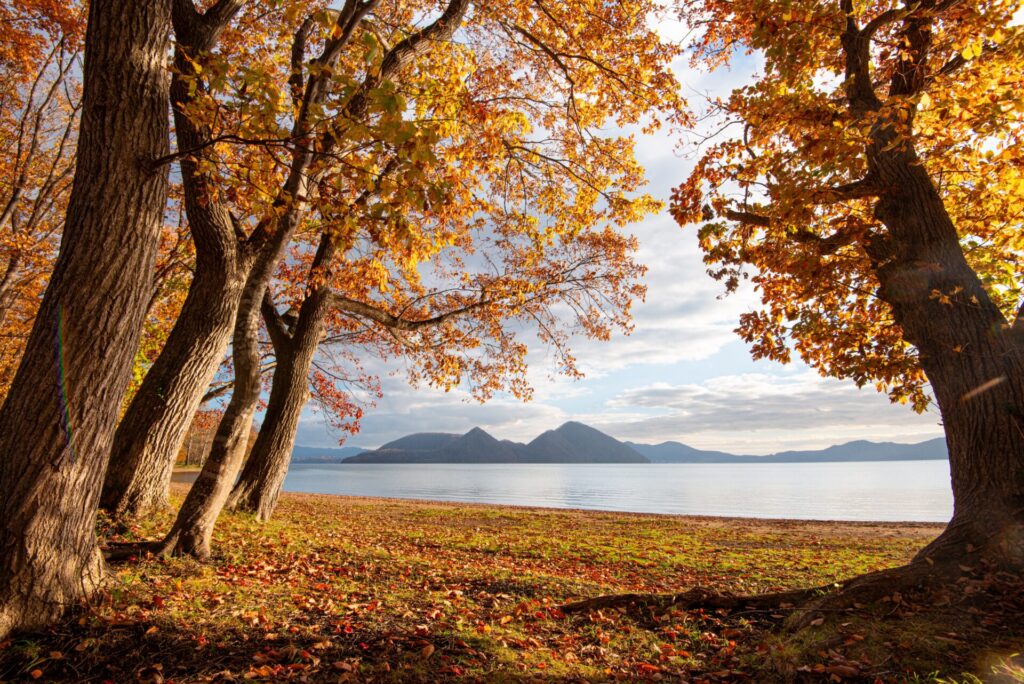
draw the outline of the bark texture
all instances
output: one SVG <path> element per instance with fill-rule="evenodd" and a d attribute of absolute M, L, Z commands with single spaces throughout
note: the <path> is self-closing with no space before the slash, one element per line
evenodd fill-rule
<path fill-rule="evenodd" d="M 925 556 L 968 553 L 968 546 L 981 547 L 998 555 L 1012 554 L 1015 565 L 1024 561 L 1024 349 L 966 261 L 953 225 L 935 188 L 913 153 L 904 156 L 878 155 L 874 164 L 883 182 L 899 181 L 898 187 L 879 202 L 875 214 L 888 228 L 893 240 L 873 246 L 879 260 L 880 296 L 892 306 L 897 323 L 902 327 L 906 339 L 916 347 L 940 409 L 948 444 L 955 512 L 945 533 L 922 552 Z M 950 304 L 942 304 L 933 292 L 951 293 Z"/>
<path fill-rule="evenodd" d="M 83 106 L 75 175 L 59 256 L 20 366 L 0 415 L 0 618 L 0 637 L 15 629 L 39 627 L 92 594 L 101 582 L 105 568 L 95 538 L 93 521 L 121 399 L 129 381 L 149 294 L 167 189 L 166 170 L 154 170 L 152 161 L 168 153 L 168 71 L 170 0 L 127 1 L 95 0 L 90 3 L 85 53 Z"/>
<path fill-rule="evenodd" d="M 182 180 L 186 188 L 185 206 L 196 250 L 196 269 L 185 303 L 165 345 L 117 428 L 100 506 L 119 519 L 133 519 L 168 504 L 168 492 L 173 466 L 191 421 L 225 353 L 252 258 L 248 245 L 237 238 L 231 216 L 225 207 L 211 198 L 194 156 L 188 155 L 181 159 Z M 195 12 L 191 0 L 178 0 L 172 17 L 177 40 L 171 94 L 179 150 L 198 149 L 210 139 L 210 130 L 194 125 L 183 109 L 201 88 L 189 91 L 189 77 L 194 67 L 189 58 L 211 50 L 225 27 L 241 6 L 240 0 L 220 1 L 203 16 Z"/>
<path fill-rule="evenodd" d="M 236 376 L 233 394 L 218 428 L 211 451 L 197 479 L 190 490 L 171 529 L 164 540 L 163 552 L 179 555 L 190 555 L 204 560 L 209 557 L 211 540 L 215 522 L 226 501 L 245 455 L 247 443 L 259 397 L 259 350 L 258 329 L 260 305 L 265 287 L 265 279 L 259 275 L 250 278 L 243 295 L 232 341 L 234 363 Z"/>
<path fill-rule="evenodd" d="M 167 491 L 175 458 L 205 390 L 219 365 L 231 334 L 251 256 L 248 246 L 237 238 L 231 216 L 225 208 L 209 198 L 204 178 L 197 171 L 196 158 L 188 154 L 181 160 L 182 176 L 186 187 L 185 204 L 197 252 L 196 271 L 183 309 L 165 346 L 119 425 L 100 505 L 121 519 L 132 519 L 167 503 Z M 212 49 L 221 31 L 242 5 L 238 0 L 222 0 L 201 16 L 189 0 L 175 2 L 174 27 L 178 38 L 171 91 L 179 149 L 198 149 L 209 140 L 210 131 L 194 125 L 182 111 L 200 87 L 190 93 L 189 84 L 193 58 Z"/>
<path fill-rule="evenodd" d="M 151 369 L 118 426 L 114 439 L 110 465 L 103 486 L 101 506 L 116 518 L 125 520 L 135 519 L 157 508 L 166 508 L 169 504 L 167 495 L 175 458 L 202 398 L 224 356 L 233 326 L 242 287 L 238 286 L 236 271 L 228 262 L 221 270 L 198 267 L 184 306 L 163 350 Z"/>
<path fill-rule="evenodd" d="M 880 190 L 874 214 L 887 230 L 866 245 L 880 284 L 878 295 L 890 305 L 907 341 L 915 346 L 941 412 L 949 450 L 955 513 L 944 533 L 920 553 L 919 559 L 955 559 L 979 548 L 998 561 L 1024 566 L 1024 344 L 990 297 L 965 257 L 959 238 L 942 198 L 912 144 L 912 116 L 906 126 L 884 118 L 875 122 L 866 151 L 869 181 Z M 928 77 L 934 3 L 923 3 L 921 11 L 904 19 L 901 30 L 906 50 L 889 84 L 889 98 L 909 97 L 920 91 Z M 842 41 L 847 60 L 847 94 L 851 112 L 865 114 L 881 111 L 882 104 L 871 81 L 866 43 L 870 36 L 850 20 Z"/>
<path fill-rule="evenodd" d="M 290 462 L 301 413 L 309 398 L 308 375 L 323 334 L 326 318 L 331 308 L 331 294 L 326 287 L 315 287 L 303 302 L 293 331 L 288 331 L 280 322 L 268 297 L 264 304 L 264 313 L 278 360 L 272 380 L 272 387 L 265 416 L 249 459 L 227 503 L 230 507 L 255 513 L 258 520 L 267 521 L 273 514 Z M 327 237 L 321 245 L 314 268 L 330 260 L 334 250 Z"/>

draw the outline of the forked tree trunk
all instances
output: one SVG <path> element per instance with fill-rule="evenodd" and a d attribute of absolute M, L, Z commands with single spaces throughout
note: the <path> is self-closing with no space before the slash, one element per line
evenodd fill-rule
<path fill-rule="evenodd" d="M 275 342 L 275 349 L 278 359 L 273 378 L 271 392 L 264 420 L 250 456 L 228 502 L 229 507 L 254 513 L 259 521 L 269 520 L 274 510 L 289 467 L 301 413 L 309 398 L 309 371 L 322 336 L 327 315 L 330 309 L 329 294 L 318 288 L 305 299 L 301 307 L 294 333 L 289 338 Z"/>
<path fill-rule="evenodd" d="M 94 516 L 120 404 L 127 387 L 147 305 L 167 192 L 167 172 L 152 166 L 152 161 L 168 153 L 168 70 L 171 0 L 94 0 L 90 3 L 85 54 L 83 106 L 76 167 L 60 252 L 21 362 L 0 417 L 0 638 L 12 630 L 41 626 L 92 594 L 101 582 L 105 569 L 94 534 Z"/>
<path fill-rule="evenodd" d="M 236 315 L 252 257 L 246 245 L 237 239 L 228 209 L 210 198 L 204 175 L 198 170 L 198 160 L 189 154 L 180 161 L 185 189 L 185 207 L 196 248 L 196 269 L 184 306 L 164 347 L 122 419 L 115 434 L 110 463 L 104 485 L 100 505 L 118 519 L 135 519 L 158 507 L 166 507 L 173 466 L 195 412 L 222 359 L 233 330 Z M 222 0 L 204 15 L 196 13 L 190 2 L 178 5 L 172 18 L 177 40 L 171 93 L 179 150 L 200 149 L 210 138 L 209 130 L 195 126 L 185 113 L 186 104 L 202 90 L 187 78 L 194 63 L 185 52 L 194 57 L 212 50 L 220 34 L 243 4 L 240 0 Z"/>
<path fill-rule="evenodd" d="M 199 477 L 193 486 L 164 545 L 164 552 L 205 557 L 209 555 L 211 537 L 216 520 L 226 501 L 238 473 L 259 395 L 259 371 L 257 337 L 261 301 L 283 248 L 290 240 L 303 216 L 310 189 L 309 169 L 316 155 L 310 148 L 296 148 L 293 152 L 288 176 L 279 194 L 278 204 L 280 211 L 269 247 L 261 250 L 249 275 L 236 326 L 233 347 L 236 374 L 232 398 L 219 427 L 215 443 Z M 390 50 L 377 74 L 367 78 L 345 106 L 344 114 L 357 121 L 366 113 L 368 93 L 381 82 L 397 73 L 403 65 L 425 50 L 431 41 L 448 39 L 460 24 L 469 0 L 451 0 L 446 10 L 428 27 L 400 42 Z M 337 63 L 343 47 L 373 4 L 347 2 L 338 17 L 339 35 L 328 42 L 317 62 L 321 68 L 309 77 L 293 130 L 297 138 L 311 133 L 309 116 L 312 108 L 322 106 L 329 92 L 329 81 L 325 77 Z M 314 264 L 327 264 L 319 252 Z"/>
<path fill-rule="evenodd" d="M 264 277 L 250 278 L 243 296 L 232 342 L 235 371 L 234 391 L 220 423 L 210 452 L 199 475 L 190 490 L 171 529 L 163 542 L 163 552 L 178 555 L 190 555 L 204 560 L 210 556 L 210 544 L 215 523 L 227 499 L 244 457 L 260 390 L 258 329 L 260 305 L 266 286 Z"/>

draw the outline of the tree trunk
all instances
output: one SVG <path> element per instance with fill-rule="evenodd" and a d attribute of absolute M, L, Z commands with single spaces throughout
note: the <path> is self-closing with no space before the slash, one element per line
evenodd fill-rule
<path fill-rule="evenodd" d="M 181 160 L 182 179 L 185 186 L 185 207 L 196 248 L 196 270 L 183 308 L 164 347 L 118 426 L 100 504 L 115 517 L 132 520 L 168 503 L 168 490 L 176 457 L 202 397 L 223 358 L 229 340 L 252 259 L 244 244 L 239 244 L 228 209 L 211 198 L 196 158 L 190 155 Z M 193 68 L 189 56 L 208 52 L 242 4 L 236 0 L 221 1 L 205 15 L 199 15 L 187 5 L 173 14 L 177 44 L 170 92 L 179 149 L 198 149 L 210 139 L 210 131 L 193 124 L 183 109 L 196 95 L 196 86 L 187 77 Z"/>
<path fill-rule="evenodd" d="M 234 265 L 225 259 L 219 267 L 198 267 L 181 314 L 156 362 L 148 373 L 117 429 L 100 505 L 115 517 L 127 520 L 142 516 L 156 508 L 168 506 L 168 489 L 175 459 L 205 390 L 209 385 L 224 355 L 233 327 L 242 288 Z"/>
<path fill-rule="evenodd" d="M 291 461 L 292 451 L 301 413 L 308 400 L 308 374 L 323 333 L 325 320 L 330 308 L 329 296 L 324 289 L 316 289 L 303 301 L 294 333 L 289 339 L 274 344 L 278 359 L 273 378 L 271 392 L 265 416 L 251 455 L 229 499 L 229 506 L 236 509 L 254 512 L 259 521 L 268 521 L 273 512 Z"/>
<path fill-rule="evenodd" d="M 922 556 L 964 555 L 970 546 L 988 551 L 1019 564 L 1024 560 L 1024 348 L 967 263 L 952 222 L 934 185 L 912 151 L 873 154 L 873 168 L 882 187 L 893 188 L 877 203 L 876 216 L 888 229 L 889 237 L 871 246 L 872 257 L 877 261 L 881 297 L 890 305 L 907 341 L 915 346 L 940 409 L 948 444 L 955 512 L 945 532 L 922 552 Z"/>
<path fill-rule="evenodd" d="M 890 305 L 906 341 L 915 347 L 940 409 L 948 444 L 955 512 L 945 532 L 919 554 L 918 559 L 954 561 L 973 551 L 981 551 L 996 561 L 1024 567 L 1024 343 L 990 297 L 966 259 L 957 232 L 942 199 L 912 143 L 914 109 L 905 110 L 905 119 L 874 116 L 884 108 L 872 84 L 864 34 L 850 18 L 842 42 L 847 61 L 847 94 L 852 113 L 873 122 L 866 154 L 868 176 L 880 192 L 874 215 L 888 230 L 866 246 L 880 285 L 878 295 Z M 930 69 L 933 15 L 927 11 L 904 18 L 900 34 L 903 47 L 889 83 L 889 98 L 912 98 L 924 88 Z"/>
<path fill-rule="evenodd" d="M 309 169 L 317 153 L 305 147 L 293 149 L 288 176 L 280 190 L 275 206 L 280 210 L 272 236 L 264 245 L 248 278 L 235 333 L 234 352 L 236 378 L 232 398 L 218 429 L 218 436 L 201 473 L 179 513 L 177 521 L 164 542 L 165 551 L 207 558 L 214 524 L 226 501 L 238 472 L 259 394 L 259 371 L 257 339 L 260 304 L 283 248 L 291 240 L 309 200 L 310 184 Z M 460 24 L 469 0 L 450 0 L 448 7 L 429 27 L 397 44 L 385 58 L 380 72 L 364 81 L 363 85 L 344 107 L 344 114 L 356 121 L 362 117 L 368 104 L 367 93 L 384 79 L 398 72 L 402 65 L 424 50 L 431 39 L 443 40 L 451 36 Z M 347 3 L 338 17 L 339 35 L 328 41 L 320 58 L 318 73 L 309 77 L 293 128 L 295 138 L 312 134 L 309 119 L 311 108 L 322 106 L 328 94 L 328 75 L 339 60 L 341 49 L 373 4 Z M 327 263 L 319 251 L 314 266 Z M 322 239 L 320 252 L 326 245 Z"/>
<path fill-rule="evenodd" d="M 244 457 L 260 390 L 258 329 L 260 305 L 266 286 L 266 278 L 258 276 L 250 278 L 243 295 L 232 343 L 235 372 L 234 392 L 220 423 L 210 452 L 197 479 L 191 488 L 163 545 L 163 552 L 206 559 L 210 554 L 210 544 L 215 523 L 227 499 Z"/>
<path fill-rule="evenodd" d="M 0 608 L 0 637 L 15 629 L 39 627 L 94 593 L 105 571 L 94 533 L 94 516 L 120 404 L 129 379 L 140 336 L 153 272 L 167 190 L 167 169 L 154 169 L 151 161 L 168 154 L 168 71 L 170 0 L 130 1 L 94 0 L 90 3 L 85 55 L 83 107 L 76 168 L 60 252 L 14 382 L 0 414 Z"/>

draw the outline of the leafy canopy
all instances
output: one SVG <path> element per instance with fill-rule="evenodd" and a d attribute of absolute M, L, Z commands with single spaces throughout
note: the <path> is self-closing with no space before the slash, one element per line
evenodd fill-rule
<path fill-rule="evenodd" d="M 446 7 L 433 1 L 375 3 L 330 68 L 311 57 L 340 35 L 336 11 L 306 2 L 254 2 L 224 36 L 213 54 L 191 55 L 192 100 L 188 105 L 189 117 L 212 143 L 194 152 L 206 180 L 204 202 L 224 204 L 240 226 L 251 230 L 298 203 L 282 194 L 296 153 L 313 151 L 300 225 L 273 288 L 280 305 L 297 310 L 305 296 L 320 287 L 411 322 L 466 310 L 432 329 L 401 335 L 343 308 L 331 319 L 326 338 L 408 358 L 410 378 L 450 389 L 465 381 L 481 399 L 502 387 L 526 397 L 525 346 L 516 336 L 529 326 L 554 348 L 561 371 L 577 373 L 567 342 L 570 331 L 606 338 L 614 327 L 628 329 L 630 301 L 643 295 L 633 239 L 618 230 L 661 207 L 641 191 L 645 177 L 633 154 L 634 139 L 618 127 L 646 130 L 686 120 L 669 65 L 680 49 L 659 39 L 647 20 L 661 9 L 650 1 L 566 3 L 508 0 L 471 4 L 452 40 L 437 41 L 393 70 L 390 55 Z M 307 86 L 329 69 L 325 97 L 310 107 Z M 330 368 L 312 382 L 323 396 Z M 297 138 L 295 120 L 303 115 L 309 120 Z"/>
<path fill-rule="evenodd" d="M 920 412 L 928 405 L 924 378 L 914 349 L 905 341 L 888 305 L 875 296 L 878 286 L 865 246 L 885 231 L 872 214 L 872 198 L 865 188 L 867 136 L 878 121 L 894 122 L 898 133 L 893 144 L 912 144 L 939 191 L 958 230 L 965 255 L 1008 321 L 1014 320 L 1024 284 L 1024 150 L 1022 143 L 1024 36 L 1018 19 L 1024 6 L 1019 0 L 894 2 L 881 0 L 791 2 L 787 0 L 707 0 L 684 4 L 683 17 L 700 32 L 691 45 L 695 65 L 712 70 L 755 52 L 764 58 L 764 70 L 753 83 L 712 104 L 714 114 L 738 133 L 706 148 L 693 173 L 675 192 L 671 209 L 679 224 L 702 223 L 698 237 L 712 275 L 732 290 L 748 277 L 760 294 L 762 307 L 743 316 L 737 332 L 751 345 L 755 357 L 788 362 L 794 353 L 825 375 L 874 384 L 897 402 L 908 401 Z M 842 37 L 850 19 L 867 41 L 869 77 L 882 101 L 877 112 L 856 111 L 847 101 Z M 904 19 L 929 22 L 931 43 L 919 89 L 911 95 L 892 93 L 887 85 L 910 49 L 902 30 Z M 940 302 L 956 293 L 932 292 Z"/>

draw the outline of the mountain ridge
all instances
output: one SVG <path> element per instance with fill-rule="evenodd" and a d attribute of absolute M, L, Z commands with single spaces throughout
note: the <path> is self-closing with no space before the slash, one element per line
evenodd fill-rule
<path fill-rule="evenodd" d="M 948 458 L 945 439 L 941 437 L 914 444 L 857 440 L 814 450 L 789 450 L 766 455 L 739 455 L 721 451 L 698 449 L 676 441 L 648 444 L 620 441 L 594 428 L 575 421 L 569 421 L 556 429 L 543 432 L 527 444 L 497 439 L 477 426 L 464 434 L 432 432 L 406 435 L 372 450 L 355 447 L 331 448 L 296 446 L 293 457 L 296 463 L 643 463 L 786 463 L 869 462 L 903 460 L 943 460 Z"/>
<path fill-rule="evenodd" d="M 790 450 L 761 456 L 751 455 L 738 455 L 717 451 L 703 451 L 678 442 L 670 441 L 652 445 L 629 442 L 623 443 L 644 455 L 654 463 L 774 463 L 869 462 L 903 460 L 946 460 L 948 456 L 945 438 L 939 437 L 919 443 L 910 444 L 856 440 L 815 450 Z"/>
<path fill-rule="evenodd" d="M 480 427 L 475 427 L 463 435 L 454 435 L 455 439 L 441 439 L 435 435 L 452 436 L 445 433 L 420 433 L 407 436 L 385 444 L 381 448 L 345 458 L 344 463 L 617 463 L 650 463 L 646 457 L 615 439 L 591 427 L 571 420 L 556 429 L 544 432 L 528 444 L 496 439 Z M 435 448 L 409 448 L 416 445 L 431 446 Z"/>

